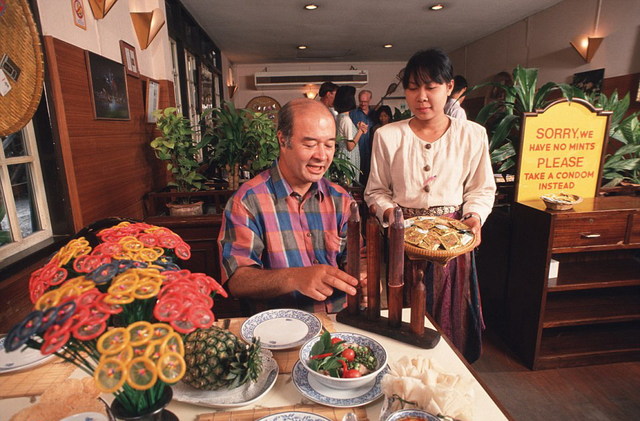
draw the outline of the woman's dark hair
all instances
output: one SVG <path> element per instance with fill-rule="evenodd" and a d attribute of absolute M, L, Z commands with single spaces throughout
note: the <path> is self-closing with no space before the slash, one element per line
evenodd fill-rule
<path fill-rule="evenodd" d="M 375 119 L 377 123 L 380 123 L 380 116 L 383 112 L 387 114 L 391 122 L 393 119 L 393 115 L 390 107 L 386 105 L 381 105 L 377 110 L 375 114 Z"/>
<path fill-rule="evenodd" d="M 403 88 L 407 90 L 408 84 L 412 81 L 419 85 L 435 82 L 441 84 L 450 82 L 453 78 L 453 67 L 449 58 L 444 51 L 438 48 L 432 48 L 415 53 L 409 60 L 405 68 L 402 80 Z"/>
<path fill-rule="evenodd" d="M 350 111 L 356 108 L 356 103 L 355 98 L 356 88 L 352 86 L 346 85 L 348 86 L 340 86 L 336 92 L 334 102 L 334 106 L 335 110 L 339 113 Z"/>

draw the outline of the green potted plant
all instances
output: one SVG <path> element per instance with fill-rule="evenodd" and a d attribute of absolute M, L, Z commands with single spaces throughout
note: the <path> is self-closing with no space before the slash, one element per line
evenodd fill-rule
<path fill-rule="evenodd" d="M 505 94 L 504 99 L 492 102 L 484 106 L 479 112 L 475 121 L 488 128 L 489 136 L 489 148 L 492 162 L 498 173 L 508 173 L 514 171 L 517 160 L 517 154 L 523 113 L 545 108 L 552 100 L 548 96 L 553 90 L 560 89 L 565 97 L 578 96 L 581 91 L 571 85 L 548 82 L 537 90 L 538 70 L 534 68 L 524 68 L 517 66 L 513 71 L 513 86 L 494 82 L 484 83 L 473 87 L 465 94 L 486 86 L 492 86 L 504 90 Z"/>
<path fill-rule="evenodd" d="M 250 168 L 252 174 L 255 175 L 271 166 L 274 161 L 279 157 L 279 146 L 277 138 L 277 129 L 274 121 L 270 118 L 269 114 L 263 113 L 255 113 L 249 124 L 249 136 L 253 141 L 256 152 L 251 161 Z"/>
<path fill-rule="evenodd" d="M 333 160 L 325 176 L 332 181 L 346 187 L 352 187 L 353 181 L 357 181 L 360 173 L 359 169 L 347 159 L 343 149 L 338 148 L 334 155 Z M 339 138 L 337 143 L 341 143 Z"/>
<path fill-rule="evenodd" d="M 250 161 L 254 156 L 256 149 L 256 133 L 250 129 L 254 115 L 249 109 L 236 109 L 233 103 L 225 100 L 224 106 L 211 110 L 212 122 L 209 132 L 212 138 L 211 147 L 212 153 L 211 164 L 223 169 L 228 173 L 229 189 L 234 190 L 238 188 L 239 182 L 240 166 Z"/>
<path fill-rule="evenodd" d="M 603 169 L 604 190 L 627 186 L 636 189 L 640 184 L 640 122 L 638 118 L 640 112 L 635 112 L 625 117 L 630 104 L 630 96 L 628 92 L 621 100 L 616 90 L 609 98 L 603 94 L 590 95 L 585 98 L 595 106 L 612 113 L 609 123 L 609 137 L 620 143 L 614 154 L 606 154 Z"/>
<path fill-rule="evenodd" d="M 156 118 L 156 126 L 161 134 L 152 141 L 150 145 L 153 149 L 157 158 L 167 162 L 166 167 L 172 178 L 168 185 L 180 193 L 198 191 L 203 189 L 205 177 L 198 172 L 201 165 L 197 159 L 199 151 L 210 142 L 210 136 L 204 136 L 199 143 L 195 144 L 193 138 L 194 131 L 188 119 L 181 114 L 175 107 L 169 107 L 162 110 L 157 110 L 153 113 Z M 167 204 L 171 215 L 193 215 L 202 214 L 202 201 L 191 203 L 189 196 L 176 199 L 179 201 Z"/>

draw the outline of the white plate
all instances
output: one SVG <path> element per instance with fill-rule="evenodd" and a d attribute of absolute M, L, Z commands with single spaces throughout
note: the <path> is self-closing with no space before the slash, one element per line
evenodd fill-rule
<path fill-rule="evenodd" d="M 262 347 L 266 349 L 281 350 L 298 347 L 306 342 L 320 333 L 322 325 L 319 319 L 314 315 L 305 311 L 294 309 L 276 309 L 265 311 L 252 316 L 243 323 L 241 329 L 241 335 L 245 341 L 251 342 L 254 337 L 260 338 Z"/>
<path fill-rule="evenodd" d="M 266 395 L 272 388 L 275 384 L 279 371 L 277 363 L 273 358 L 270 351 L 263 350 L 262 355 L 263 369 L 256 382 L 252 382 L 231 390 L 204 391 L 196 389 L 182 382 L 179 382 L 172 386 L 174 400 L 218 409 L 235 408 L 250 405 L 256 402 Z"/>
<path fill-rule="evenodd" d="M 355 407 L 362 406 L 374 401 L 383 395 L 381 388 L 381 380 L 388 370 L 387 367 L 377 375 L 374 384 L 369 384 L 358 388 L 346 390 L 331 389 L 321 384 L 308 375 L 308 371 L 298 360 L 294 366 L 292 372 L 292 376 L 294 384 L 303 396 L 317 403 L 329 406 L 342 408 L 347 407 Z"/>
<path fill-rule="evenodd" d="M 6 337 L 2 337 L 0 340 L 0 374 L 29 369 L 45 363 L 56 356 L 54 354 L 46 355 L 42 355 L 39 350 L 21 347 L 20 349 L 7 353 L 4 345 Z"/>
<path fill-rule="evenodd" d="M 297 411 L 287 411 L 266 416 L 259 419 L 256 421 L 331 421 L 330 419 L 319 415 L 307 412 Z"/>
<path fill-rule="evenodd" d="M 83 412 L 85 413 L 80 413 L 66 417 L 59 421 L 109 421 L 109 419 L 104 415 L 100 413 L 92 412 Z"/>

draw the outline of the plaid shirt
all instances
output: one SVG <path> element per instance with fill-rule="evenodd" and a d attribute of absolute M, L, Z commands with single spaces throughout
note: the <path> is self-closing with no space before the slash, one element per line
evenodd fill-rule
<path fill-rule="evenodd" d="M 290 185 L 282 178 L 276 161 L 273 166 L 242 185 L 240 189 L 229 199 L 224 212 L 220 234 L 218 240 L 220 246 L 222 282 L 226 282 L 239 267 L 250 266 L 267 269 L 275 269 L 310 266 L 314 264 L 325 264 L 337 267 L 344 257 L 346 245 L 347 222 L 350 213 L 349 206 L 353 199 L 343 188 L 325 179 L 313 184 L 307 193 L 302 197 L 291 189 Z M 345 294 L 337 290 L 323 303 L 310 299 L 297 291 L 262 303 L 265 308 L 298 308 L 310 311 L 338 312 L 345 306 Z"/>

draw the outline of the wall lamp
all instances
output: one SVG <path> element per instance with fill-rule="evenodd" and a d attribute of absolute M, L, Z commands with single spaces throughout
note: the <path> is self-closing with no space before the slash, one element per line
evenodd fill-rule
<path fill-rule="evenodd" d="M 89 0 L 89 4 L 93 14 L 94 18 L 97 20 L 104 18 L 117 1 L 118 0 Z"/>
<path fill-rule="evenodd" d="M 166 21 L 160 8 L 157 8 L 149 12 L 130 12 L 131 19 L 141 48 L 143 50 L 147 48 L 156 36 Z"/>
<path fill-rule="evenodd" d="M 604 38 L 600 37 L 594 37 L 582 36 L 576 42 L 572 41 L 569 43 L 587 63 L 590 63 L 594 55 L 602 42 Z"/>
<path fill-rule="evenodd" d="M 228 74 L 226 84 L 228 90 L 229 98 L 232 99 L 238 89 L 238 85 L 234 82 L 233 72 L 231 67 L 229 67 L 228 70 Z"/>
<path fill-rule="evenodd" d="M 305 85 L 303 96 L 310 99 L 315 99 L 315 98 L 318 94 L 318 88 L 316 85 L 310 84 L 309 85 Z"/>
<path fill-rule="evenodd" d="M 570 44 L 580 55 L 587 63 L 590 63 L 592 59 L 604 38 L 602 37 L 592 37 L 584 35 L 570 42 Z M 599 21 L 602 4 L 602 0 L 598 0 L 595 17 L 594 25 L 592 34 L 597 34 L 598 32 Z"/>

